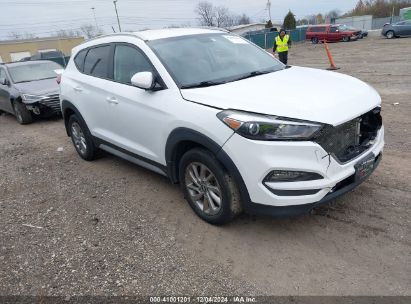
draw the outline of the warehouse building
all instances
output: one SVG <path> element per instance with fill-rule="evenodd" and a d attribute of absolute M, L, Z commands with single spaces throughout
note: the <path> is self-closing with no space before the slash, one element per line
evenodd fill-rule
<path fill-rule="evenodd" d="M 5 62 L 18 61 L 24 58 L 29 57 L 37 53 L 52 51 L 59 51 L 63 52 L 68 57 L 71 53 L 71 49 L 85 41 L 83 37 L 48 37 L 46 38 L 23 39 L 15 40 L 6 40 L 0 41 L 0 62 Z"/>

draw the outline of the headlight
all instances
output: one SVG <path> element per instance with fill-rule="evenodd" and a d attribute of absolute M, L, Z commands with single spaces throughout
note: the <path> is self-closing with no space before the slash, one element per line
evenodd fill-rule
<path fill-rule="evenodd" d="M 217 114 L 218 118 L 237 133 L 247 138 L 255 140 L 309 140 L 322 128 L 321 124 L 276 117 L 276 116 L 263 115 L 244 112 L 231 110 L 226 110 Z"/>
<path fill-rule="evenodd" d="M 36 102 L 41 100 L 47 97 L 43 96 L 41 96 L 29 94 L 22 94 L 22 97 L 25 102 L 30 103 Z"/>

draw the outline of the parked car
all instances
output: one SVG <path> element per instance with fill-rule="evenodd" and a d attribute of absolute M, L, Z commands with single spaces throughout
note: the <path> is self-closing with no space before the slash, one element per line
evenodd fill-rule
<path fill-rule="evenodd" d="M 301 67 L 286 67 L 267 52 L 242 38 L 224 31 L 205 29 L 163 29 L 105 36 L 87 42 L 73 49 L 73 55 L 61 77 L 61 103 L 66 129 L 80 157 L 89 161 L 95 159 L 99 148 L 168 177 L 174 183 L 180 183 L 185 198 L 199 217 L 212 224 L 224 224 L 243 210 L 250 213 L 280 216 L 302 214 L 349 191 L 359 185 L 379 164 L 384 144 L 384 130 L 380 113 L 381 99 L 376 91 L 358 79 L 342 74 Z M 321 94 L 313 94 L 312 88 L 322 84 Z M 273 85 L 281 89 L 273 92 Z"/>
<path fill-rule="evenodd" d="M 34 61 L 7 63 L 0 65 L 0 110 L 15 115 L 19 124 L 27 124 L 32 122 L 33 115 L 38 116 L 49 116 L 61 113 L 59 98 L 59 87 L 56 81 L 57 76 L 56 71 L 60 70 L 63 68 L 55 62 L 41 60 L 43 61 Z"/>
<path fill-rule="evenodd" d="M 64 67 L 66 66 L 69 60 L 70 56 L 65 56 L 63 52 L 59 51 L 48 51 L 46 52 L 39 52 L 31 56 L 22 59 L 19 61 L 25 61 L 42 60 L 46 60 L 53 61 L 59 64 Z"/>
<path fill-rule="evenodd" d="M 311 41 L 314 45 L 321 41 L 333 42 L 337 42 L 342 41 L 347 42 L 351 40 L 356 40 L 360 37 L 361 31 L 357 30 L 352 30 L 348 28 L 344 25 L 337 25 L 326 24 L 322 25 L 313 25 L 308 27 L 306 34 L 306 40 Z"/>
<path fill-rule="evenodd" d="M 362 39 L 368 36 L 368 31 L 364 29 L 360 30 L 355 28 L 351 26 L 346 26 L 347 29 L 355 32 L 359 32 L 359 34 L 358 39 Z"/>
<path fill-rule="evenodd" d="M 409 36 L 411 36 L 411 20 L 407 20 L 403 21 L 391 24 L 385 24 L 383 27 L 382 31 L 382 35 L 390 39 L 398 37 Z"/>

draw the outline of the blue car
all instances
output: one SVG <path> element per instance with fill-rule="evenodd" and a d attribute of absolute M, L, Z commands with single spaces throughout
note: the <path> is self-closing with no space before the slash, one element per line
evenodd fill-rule
<path fill-rule="evenodd" d="M 385 24 L 382 30 L 382 35 L 390 39 L 398 37 L 409 36 L 411 36 L 411 20 L 404 20 L 406 21 L 401 21 L 396 23 L 390 24 Z"/>

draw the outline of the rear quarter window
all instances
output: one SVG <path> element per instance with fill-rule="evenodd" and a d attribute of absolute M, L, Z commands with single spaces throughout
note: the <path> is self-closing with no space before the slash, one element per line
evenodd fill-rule
<path fill-rule="evenodd" d="M 79 71 L 83 72 L 84 68 L 84 61 L 87 51 L 88 50 L 82 50 L 75 56 L 74 61 L 74 62 L 76 66 Z"/>
<path fill-rule="evenodd" d="M 88 75 L 100 78 L 108 78 L 109 63 L 110 51 L 110 45 L 106 45 L 104 46 L 100 46 L 89 49 L 85 58 L 83 72 Z"/>

